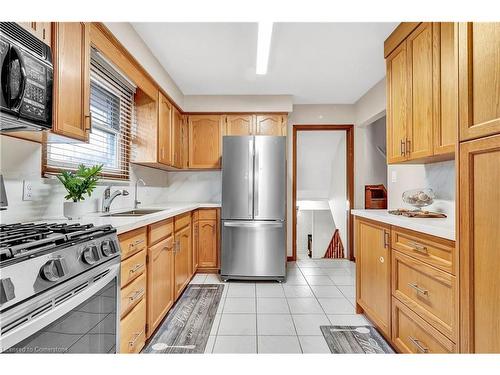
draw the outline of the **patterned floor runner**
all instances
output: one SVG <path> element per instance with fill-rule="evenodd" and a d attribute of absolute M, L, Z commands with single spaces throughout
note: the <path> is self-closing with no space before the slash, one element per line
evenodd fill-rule
<path fill-rule="evenodd" d="M 374 354 L 394 354 L 394 351 L 381 335 L 377 332 L 375 328 L 371 326 L 321 326 L 320 328 L 331 352 L 335 354 L 355 354 L 359 353 Z"/>

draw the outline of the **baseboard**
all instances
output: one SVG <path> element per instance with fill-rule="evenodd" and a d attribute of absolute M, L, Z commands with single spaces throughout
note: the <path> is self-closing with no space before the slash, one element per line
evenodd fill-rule
<path fill-rule="evenodd" d="M 294 257 L 292 256 L 287 256 L 287 261 L 295 261 Z"/>

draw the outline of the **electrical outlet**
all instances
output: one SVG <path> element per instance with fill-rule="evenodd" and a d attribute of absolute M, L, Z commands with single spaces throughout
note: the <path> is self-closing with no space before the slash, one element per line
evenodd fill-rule
<path fill-rule="evenodd" d="M 396 171 L 392 171 L 391 174 L 391 181 L 392 183 L 396 183 L 397 181 L 397 173 Z"/>
<path fill-rule="evenodd" d="M 33 189 L 31 181 L 23 180 L 23 201 L 31 201 L 33 198 Z"/>

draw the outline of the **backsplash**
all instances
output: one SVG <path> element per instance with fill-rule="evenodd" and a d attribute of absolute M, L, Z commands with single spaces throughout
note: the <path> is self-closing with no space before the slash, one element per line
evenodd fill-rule
<path fill-rule="evenodd" d="M 407 165 L 400 164 L 388 166 L 388 209 L 402 208 L 414 208 L 402 202 L 402 193 L 407 190 L 428 187 L 432 188 L 436 195 L 436 199 L 433 205 L 427 207 L 427 209 L 445 213 L 450 217 L 454 216 L 455 208 L 455 160 L 429 164 Z M 394 172 L 396 175 L 396 183 L 392 180 Z"/>
<path fill-rule="evenodd" d="M 56 178 L 41 178 L 41 144 L 22 140 L 6 136 L 0 136 L 0 172 L 4 177 L 9 204 L 8 209 L 0 212 L 0 223 L 7 223 L 26 221 L 31 221 L 44 218 L 61 219 L 65 194 L 65 189 Z M 221 202 L 221 171 L 197 172 L 168 172 L 132 164 L 130 181 L 124 182 L 109 180 L 100 182 L 90 198 L 85 199 L 86 212 L 96 212 L 100 210 L 102 195 L 106 186 L 111 185 L 113 189 L 126 189 L 131 193 L 127 196 L 118 196 L 112 203 L 111 210 L 133 208 L 135 180 L 141 178 L 146 182 L 146 186 L 139 186 L 138 198 L 144 206 L 172 201 L 209 202 Z M 24 179 L 32 184 L 32 201 L 23 201 L 22 196 Z"/>

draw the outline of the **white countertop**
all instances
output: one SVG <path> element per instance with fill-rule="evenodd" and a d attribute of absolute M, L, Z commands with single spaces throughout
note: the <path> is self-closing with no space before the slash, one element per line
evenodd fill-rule
<path fill-rule="evenodd" d="M 455 241 L 455 222 L 454 218 L 411 218 L 397 215 L 389 214 L 388 210 L 370 209 L 356 209 L 350 211 L 353 215 L 370 219 L 392 225 L 443 238 Z"/>
<path fill-rule="evenodd" d="M 80 219 L 76 220 L 69 220 L 64 217 L 52 217 L 39 220 L 40 222 L 75 223 L 87 224 L 92 222 L 95 226 L 106 225 L 111 225 L 116 228 L 118 234 L 123 233 L 141 227 L 187 212 L 200 208 L 212 208 L 221 207 L 221 203 L 175 202 L 166 203 L 139 207 L 139 209 L 161 209 L 162 211 L 141 216 L 116 217 L 102 216 L 107 215 L 101 212 L 91 213 L 87 214 Z M 131 208 L 127 209 L 122 208 L 118 210 L 112 211 L 110 213 L 122 212 L 131 210 Z"/>

